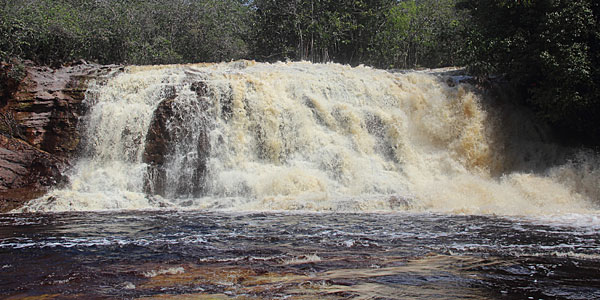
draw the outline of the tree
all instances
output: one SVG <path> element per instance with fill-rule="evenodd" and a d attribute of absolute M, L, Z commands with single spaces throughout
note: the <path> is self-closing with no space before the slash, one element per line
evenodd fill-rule
<path fill-rule="evenodd" d="M 0 5 L 3 9 L 0 13 L 0 54 L 3 60 L 7 60 L 11 57 L 30 59 L 42 64 L 58 64 L 82 58 L 103 63 L 119 63 L 142 64 L 173 63 L 205 61 L 219 61 L 246 57 L 248 53 L 247 42 L 251 11 L 246 2 L 239 0 L 152 0 L 148 1 L 136 0 L 127 1 L 123 0 L 0 0 Z"/>
<path fill-rule="evenodd" d="M 439 0 L 435 1 L 427 0 L 418 1 L 408 0 L 397 3 L 386 11 L 384 21 L 380 26 L 380 30 L 376 32 L 375 41 L 371 49 L 371 59 L 374 65 L 382 67 L 405 68 L 421 66 L 434 67 L 454 65 L 460 61 L 458 56 L 463 40 L 461 36 L 464 17 L 462 13 L 456 10 L 454 0 Z"/>
<path fill-rule="evenodd" d="M 463 0 L 460 4 L 463 8 L 467 9 L 472 17 L 472 25 L 468 37 L 468 59 L 470 68 L 478 74 L 505 74 L 508 79 L 525 94 L 527 103 L 537 110 L 542 117 L 568 136 L 578 138 L 592 144 L 599 144 L 600 128 L 596 125 L 600 110 L 600 53 L 600 31 L 598 19 L 600 12 L 598 2 L 591 0 L 576 0 L 504 1 L 500 0 L 488 1 Z"/>

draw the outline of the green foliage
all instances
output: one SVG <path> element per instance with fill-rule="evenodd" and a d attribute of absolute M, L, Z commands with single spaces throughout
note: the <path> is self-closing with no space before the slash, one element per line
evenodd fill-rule
<path fill-rule="evenodd" d="M 0 54 L 3 60 L 13 57 L 27 58 L 43 64 L 58 64 L 81 58 L 97 61 L 101 63 L 121 63 L 144 64 L 191 62 L 200 61 L 216 61 L 245 57 L 248 52 L 245 41 L 248 35 L 250 10 L 243 1 L 233 0 L 168 0 L 134 1 L 114 0 L 0 0 Z"/>
<path fill-rule="evenodd" d="M 372 48 L 372 58 L 377 66 L 404 68 L 418 66 L 434 67 L 455 65 L 461 61 L 458 54 L 462 48 L 463 40 L 462 36 L 464 15 L 454 9 L 455 0 L 423 1 L 408 0 L 391 7 L 385 15 L 385 19 L 380 31 L 376 33 L 375 42 Z"/>
<path fill-rule="evenodd" d="M 454 7 L 455 0 L 255 0 L 148 0 L 0 0 L 0 54 L 3 61 L 14 56 L 44 64 L 59 64 L 81 58 L 106 63 L 152 64 L 226 60 L 250 57 L 260 60 L 308 60 L 316 62 L 333 61 L 352 64 L 368 64 L 380 67 L 393 67 L 438 66 L 458 63 L 456 54 L 462 41 L 456 33 L 463 22 Z"/>
<path fill-rule="evenodd" d="M 253 49 L 258 58 L 268 60 L 286 60 L 333 61 L 352 64 L 362 63 L 387 68 L 402 68 L 420 66 L 437 66 L 454 64 L 458 62 L 457 54 L 462 40 L 459 35 L 462 22 L 462 14 L 453 8 L 456 0 L 408 0 L 404 1 L 386 0 L 344 0 L 340 1 L 326 0 L 284 0 L 280 1 L 268 0 L 257 0 L 252 3 L 256 12 L 253 36 Z"/>
<path fill-rule="evenodd" d="M 255 12 L 253 38 L 253 49 L 255 54 L 259 59 L 270 60 L 294 59 L 299 60 L 308 60 L 320 62 L 333 60 L 343 62 L 359 62 L 366 49 L 368 36 L 365 32 L 373 18 L 377 17 L 374 13 L 374 7 L 391 1 L 365 1 L 359 0 L 327 1 L 311 0 L 307 1 L 289 0 L 278 1 L 270 0 L 254 0 L 253 7 Z"/>
<path fill-rule="evenodd" d="M 569 135 L 587 138 L 589 143 L 599 144 L 600 130 L 596 120 L 600 114 L 600 29 L 598 19 L 600 15 L 599 3 L 592 0 L 489 1 L 462 0 L 461 5 L 469 10 L 473 22 L 468 37 L 467 50 L 469 65 L 473 71 L 481 75 L 492 74 L 503 74 L 528 95 L 527 100 L 544 118 Z"/>
<path fill-rule="evenodd" d="M 0 0 L 0 60 L 29 59 L 41 64 L 56 65 L 81 58 L 104 63 L 153 64 L 221 61 L 249 57 L 264 61 L 287 60 L 333 61 L 355 65 L 364 64 L 385 68 L 439 67 L 467 63 L 472 72 L 480 75 L 503 74 L 527 95 L 528 104 L 537 109 L 543 117 L 565 131 L 593 138 L 592 143 L 599 144 L 600 128 L 595 124 L 600 112 L 600 1 L 590 0 L 254 0 Z"/>

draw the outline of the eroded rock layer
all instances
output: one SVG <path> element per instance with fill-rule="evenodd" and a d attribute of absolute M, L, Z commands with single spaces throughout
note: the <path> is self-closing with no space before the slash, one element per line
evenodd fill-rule
<path fill-rule="evenodd" d="M 3 81 L 1 85 L 0 120 L 0 213 L 18 206 L 23 202 L 42 195 L 49 187 L 65 181 L 64 173 L 70 165 L 69 161 L 78 150 L 81 138 L 79 122 L 86 110 L 85 97 L 88 81 L 107 77 L 119 68 L 115 66 L 103 66 L 81 62 L 55 69 L 28 64 L 20 67 L 4 63 L 0 71 Z"/>

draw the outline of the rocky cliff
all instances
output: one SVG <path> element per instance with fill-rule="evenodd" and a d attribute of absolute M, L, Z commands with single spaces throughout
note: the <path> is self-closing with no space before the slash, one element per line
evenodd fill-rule
<path fill-rule="evenodd" d="M 105 78 L 119 69 L 119 66 L 102 66 L 82 61 L 56 69 L 26 64 L 20 67 L 3 63 L 0 69 L 0 212 L 5 212 L 20 206 L 24 202 L 41 195 L 50 187 L 65 182 L 64 172 L 69 168 L 70 160 L 77 151 L 80 144 L 80 136 L 78 124 L 86 109 L 84 101 L 87 84 L 93 79 Z"/>

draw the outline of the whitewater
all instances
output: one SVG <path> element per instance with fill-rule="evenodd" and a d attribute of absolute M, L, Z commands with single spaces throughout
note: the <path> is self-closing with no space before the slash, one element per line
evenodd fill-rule
<path fill-rule="evenodd" d="M 69 184 L 27 204 L 20 212 L 151 209 L 160 208 L 250 211 L 421 212 L 531 216 L 556 216 L 597 215 L 600 195 L 600 161 L 597 155 L 588 151 L 570 149 L 553 144 L 546 129 L 521 109 L 484 96 L 475 87 L 446 75 L 429 72 L 392 72 L 363 66 L 353 67 L 336 64 L 314 64 L 307 62 L 258 63 L 251 61 L 237 61 L 228 63 L 155 66 L 132 66 L 104 82 L 90 83 L 85 101 L 90 110 L 82 121 L 83 149 L 69 176 Z M 161 126 L 169 133 L 164 155 L 159 163 L 148 160 L 149 135 L 166 100 L 171 112 Z"/>
<path fill-rule="evenodd" d="M 94 299 L 600 299 L 600 158 L 594 151 L 559 146 L 548 129 L 506 93 L 496 93 L 468 83 L 460 71 L 432 70 L 394 72 L 366 67 L 302 62 L 257 63 L 250 60 L 230 63 L 126 67 L 123 71 L 89 82 L 85 100 L 87 112 L 80 121 L 81 149 L 68 175 L 69 181 L 15 211 L 0 215 L 0 298 Z"/>

